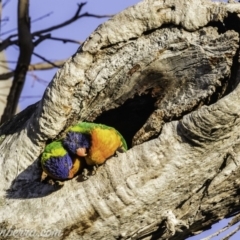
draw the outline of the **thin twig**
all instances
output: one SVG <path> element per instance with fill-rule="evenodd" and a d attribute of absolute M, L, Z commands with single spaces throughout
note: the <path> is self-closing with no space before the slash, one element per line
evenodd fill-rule
<path fill-rule="evenodd" d="M 31 34 L 34 36 L 37 35 L 40 35 L 47 32 L 52 32 L 50 31 L 55 30 L 57 29 L 65 26 L 71 23 L 76 20 L 77 20 L 77 17 L 82 8 L 86 3 L 87 2 L 83 3 L 82 3 L 78 5 L 78 8 L 76 12 L 73 17 L 68 20 L 64 22 L 53 26 L 42 30 L 37 31 Z M 11 39 L 12 38 L 17 37 L 17 34 L 12 34 L 14 35 L 10 35 L 6 40 L 7 41 Z M 5 33 L 1 34 L 3 35 L 6 34 L 6 31 Z M 9 33 L 9 31 L 11 31 L 10 29 L 7 33 Z"/>
<path fill-rule="evenodd" d="M 50 64 L 54 67 L 59 68 L 59 66 L 55 64 L 55 63 L 50 61 L 44 57 L 34 52 L 33 51 L 33 55 L 34 55 L 44 61 Z"/>
<path fill-rule="evenodd" d="M 17 61 L 13 60 L 14 61 L 10 60 L 0 60 L 0 62 L 5 63 L 17 63 Z"/>
<path fill-rule="evenodd" d="M 51 40 L 62 41 L 64 43 L 70 42 L 68 43 L 82 44 L 82 41 L 72 40 L 74 39 L 60 38 L 55 37 L 49 36 L 51 37 L 46 37 Z"/>
<path fill-rule="evenodd" d="M 51 13 L 48 13 L 42 16 L 31 21 L 31 23 L 33 23 L 43 19 L 51 15 L 53 12 L 49 12 Z M 7 31 L 0 34 L 0 36 L 1 36 L 5 35 L 9 33 L 17 30 L 17 28 L 12 28 L 14 29 L 11 29 Z M 11 37 L 15 37 L 18 35 L 16 34 L 9 37 L 13 38 Z"/>
<path fill-rule="evenodd" d="M 11 29 L 0 34 L 0 36 L 2 36 L 17 30 L 17 28 L 12 28 L 14 29 Z M 18 35 L 16 34 L 10 36 L 8 38 L 12 39 L 10 38 L 15 37 Z"/>
<path fill-rule="evenodd" d="M 49 81 L 43 79 L 38 76 L 32 72 L 29 73 L 29 74 L 33 79 L 32 87 L 34 87 L 34 83 L 37 81 L 39 83 L 44 85 L 45 86 L 49 84 Z"/>
<path fill-rule="evenodd" d="M 27 99 L 38 98 L 40 98 L 41 100 L 42 96 L 21 96 L 19 100 L 21 102 Z"/>
<path fill-rule="evenodd" d="M 238 227 L 233 230 L 233 231 L 223 238 L 221 239 L 224 240 L 230 240 L 228 239 L 240 230 L 240 225 L 238 225 Z"/>
<path fill-rule="evenodd" d="M 61 28 L 68 25 L 77 20 L 84 17 L 104 18 L 107 18 L 113 16 L 111 15 L 102 15 L 90 14 L 86 12 L 87 13 L 81 14 L 79 15 L 84 5 L 86 5 L 86 1 L 85 3 L 78 4 L 78 8 L 76 12 L 73 17 L 66 21 L 61 23 L 45 29 L 37 31 L 31 34 L 34 35 L 38 35 L 43 33 L 50 32 L 59 28 Z"/>
<path fill-rule="evenodd" d="M 35 35 L 39 37 L 34 43 L 34 46 L 36 46 L 46 39 L 50 39 L 54 40 L 61 41 L 64 43 L 69 42 L 79 44 L 83 43 L 81 42 L 76 40 L 60 38 L 51 37 L 51 34 L 49 33 L 45 35 Z M 0 44 L 0 52 L 5 49 L 9 46 L 15 44 L 19 43 L 18 42 L 18 40 L 10 40 L 9 38 L 5 40 Z"/>
<path fill-rule="evenodd" d="M 7 80 L 14 76 L 14 71 L 10 72 L 4 73 L 0 75 L 0 80 Z"/>
<path fill-rule="evenodd" d="M 227 226 L 214 233 L 205 238 L 200 239 L 203 240 L 210 240 L 214 237 L 217 236 L 223 232 L 229 229 L 229 227 Z"/>
<path fill-rule="evenodd" d="M 43 19 L 47 17 L 48 17 L 53 14 L 53 11 L 50 12 L 46 14 L 31 21 L 31 23 L 33 23 Z"/>
<path fill-rule="evenodd" d="M 34 43 L 34 45 L 35 47 L 43 41 L 49 38 L 50 36 L 51 38 L 51 34 L 49 32 L 48 34 L 39 36 L 39 37 Z"/>
<path fill-rule="evenodd" d="M 28 71 L 43 70 L 49 70 L 55 68 L 56 65 L 58 68 L 62 66 L 66 60 L 66 59 L 64 60 L 59 60 L 49 63 L 43 62 L 29 65 L 28 70 Z M 8 72 L 6 73 L 0 74 L 0 81 L 4 80 L 8 80 L 10 78 L 14 76 L 14 71 L 10 71 L 12 72 Z"/>
<path fill-rule="evenodd" d="M 1 27 L 5 25 L 6 25 L 9 20 L 9 18 L 7 17 L 3 17 L 5 18 L 1 19 Z"/>
<path fill-rule="evenodd" d="M 17 40 L 13 41 L 12 42 L 11 38 L 6 38 L 8 39 L 3 40 L 1 44 L 0 42 L 0 52 L 7 48 L 8 47 L 18 42 Z"/>
<path fill-rule="evenodd" d="M 7 64 L 1 63 L 0 62 L 0 66 L 2 69 L 3 72 L 3 69 L 8 70 L 6 71 L 12 70 L 12 71 L 14 70 L 10 68 Z"/>
<path fill-rule="evenodd" d="M 12 0 L 5 0 L 7 1 L 3 2 L 2 7 L 3 8 Z"/>
<path fill-rule="evenodd" d="M 31 23 L 34 23 L 45 18 L 50 16 L 53 12 L 50 12 L 46 14 L 31 21 Z M 5 35 L 9 33 L 17 30 L 17 28 L 12 28 L 14 29 L 11 29 L 7 31 L 0 34 L 0 36 L 1 36 Z M 4 21 L 8 21 L 10 19 L 6 18 L 5 17 Z M 14 35 L 13 34 L 11 38 L 15 36 Z M 17 35 L 18 34 L 15 35 L 16 37 Z"/>
<path fill-rule="evenodd" d="M 218 231 L 212 234 L 205 238 L 200 239 L 202 240 L 209 240 L 216 236 L 217 236 L 223 232 L 227 230 L 234 225 L 239 222 L 240 218 L 240 214 L 236 214 L 238 215 L 235 215 L 232 219 L 228 224 L 228 225 L 222 228 Z M 225 237 L 224 239 L 226 240 Z"/>
<path fill-rule="evenodd" d="M 55 66 L 59 67 L 58 68 L 62 66 L 64 63 L 65 61 L 66 63 L 66 59 L 64 60 L 59 60 L 49 63 L 44 62 L 40 63 L 36 63 L 36 64 L 29 65 L 29 71 L 40 70 L 48 70 L 56 67 Z M 0 76 L 1 78 L 1 74 Z"/>
<path fill-rule="evenodd" d="M 0 21 L 4 22 L 5 21 L 9 21 L 9 17 L 5 17 Z"/>
<path fill-rule="evenodd" d="M 87 12 L 83 13 L 84 14 L 79 14 L 83 7 L 86 3 L 80 3 L 82 4 L 78 4 L 78 8 L 73 17 L 61 23 L 48 28 L 44 29 L 34 32 L 31 34 L 34 39 L 35 36 L 39 36 L 44 33 L 48 33 L 52 31 L 66 26 L 74 22 L 79 19 L 84 17 L 103 18 L 108 18 L 114 16 L 112 15 L 101 15 L 91 14 Z M 6 38 L 0 45 L 0 51 L 4 50 L 5 49 L 11 45 L 16 44 L 17 44 L 18 40 L 11 40 L 16 37 L 17 37 L 17 34 L 13 34 Z"/>
<path fill-rule="evenodd" d="M 4 104 L 4 106 L 6 102 L 5 99 L 1 99 L 0 97 L 0 102 Z"/>

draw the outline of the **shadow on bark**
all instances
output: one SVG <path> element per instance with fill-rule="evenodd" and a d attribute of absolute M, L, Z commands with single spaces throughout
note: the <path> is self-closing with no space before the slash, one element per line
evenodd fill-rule
<path fill-rule="evenodd" d="M 40 181 L 41 177 L 41 172 L 42 172 L 40 164 L 37 159 L 36 161 L 17 176 L 12 182 L 10 187 L 6 192 L 6 198 L 13 199 L 24 199 L 39 198 L 44 197 L 56 191 L 60 190 L 63 186 L 56 185 L 52 185 Z"/>

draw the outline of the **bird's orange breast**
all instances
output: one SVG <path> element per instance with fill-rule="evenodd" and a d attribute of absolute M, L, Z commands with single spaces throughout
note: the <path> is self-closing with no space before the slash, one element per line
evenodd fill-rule
<path fill-rule="evenodd" d="M 68 178 L 70 179 L 74 177 L 83 167 L 83 163 L 82 159 L 78 158 L 80 157 L 77 157 L 73 158 L 73 167 L 70 169 Z"/>
<path fill-rule="evenodd" d="M 97 128 L 91 131 L 91 147 L 89 153 L 86 159 L 87 163 L 87 164 L 92 165 L 97 164 L 101 164 L 105 162 L 107 158 L 111 157 L 121 145 L 121 140 L 119 136 L 115 131 L 114 129 L 105 129 Z"/>

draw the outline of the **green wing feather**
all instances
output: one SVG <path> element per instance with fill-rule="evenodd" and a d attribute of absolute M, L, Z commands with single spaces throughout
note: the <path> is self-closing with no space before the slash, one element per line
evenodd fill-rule
<path fill-rule="evenodd" d="M 120 137 L 122 144 L 123 150 L 126 151 L 128 150 L 127 144 L 125 140 L 121 134 L 115 129 L 115 130 Z"/>
<path fill-rule="evenodd" d="M 90 134 L 92 129 L 94 128 L 96 124 L 84 122 L 79 122 L 81 123 L 78 123 L 75 125 L 68 128 L 68 131 L 77 132 L 85 134 Z"/>
<path fill-rule="evenodd" d="M 103 124 L 92 123 L 86 122 L 81 122 L 73 126 L 69 127 L 68 131 L 77 132 L 84 134 L 91 134 L 91 131 L 96 128 L 107 129 L 114 129 L 115 131 L 120 137 L 122 144 L 122 146 L 126 152 L 128 150 L 127 145 L 125 140 L 121 134 L 115 129 L 112 127 L 107 126 Z"/>
<path fill-rule="evenodd" d="M 55 141 L 51 143 L 46 146 L 43 153 L 42 152 L 41 162 L 43 163 L 52 157 L 60 157 L 66 155 L 67 151 L 64 148 L 61 141 Z"/>
<path fill-rule="evenodd" d="M 91 123 L 87 122 L 80 122 L 73 126 L 68 129 L 69 131 L 78 132 L 85 134 L 90 134 L 93 129 L 96 128 L 108 129 L 112 129 L 113 128 L 102 124 Z"/>

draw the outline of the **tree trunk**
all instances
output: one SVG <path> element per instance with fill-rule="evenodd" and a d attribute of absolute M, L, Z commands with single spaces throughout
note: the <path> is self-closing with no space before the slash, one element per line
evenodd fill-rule
<path fill-rule="evenodd" d="M 145 0 L 134 6 L 125 10 L 97 28 L 79 49 L 75 55 L 67 61 L 57 73 L 47 88 L 42 101 L 28 108 L 3 125 L 0 130 L 1 188 L 0 229 L 33 230 L 43 238 L 47 230 L 52 231 L 59 230 L 62 239 L 182 239 L 208 228 L 215 222 L 238 211 L 240 206 L 239 200 L 240 146 L 240 90 L 238 83 L 240 79 L 239 62 L 240 3 L 225 4 L 202 0 L 164 0 Z M 49 185 L 40 182 L 41 168 L 39 164 L 39 157 L 47 141 L 62 137 L 66 128 L 78 121 L 90 121 L 101 122 L 115 127 L 125 136 L 130 147 L 128 151 L 110 159 L 97 170 L 96 174 L 85 181 L 79 176 L 65 183 L 63 187 Z M 14 239 L 13 233 L 8 235 L 9 239 Z"/>

